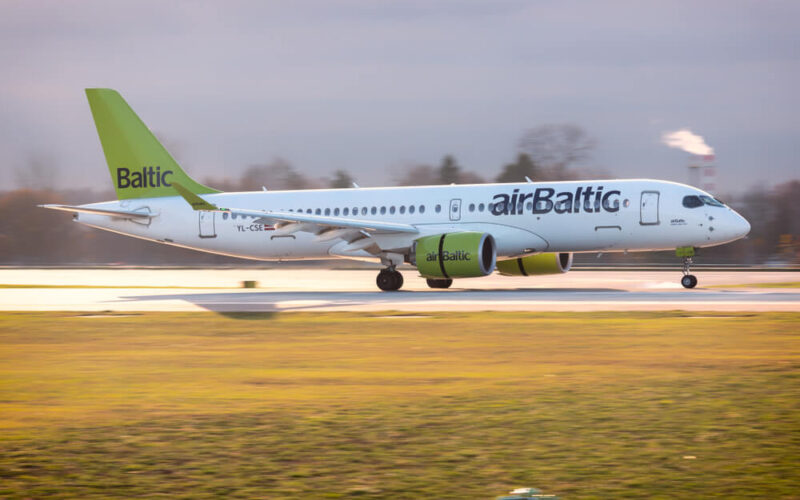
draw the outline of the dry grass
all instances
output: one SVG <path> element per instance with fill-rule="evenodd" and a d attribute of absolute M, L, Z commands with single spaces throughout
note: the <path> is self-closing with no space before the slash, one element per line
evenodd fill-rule
<path fill-rule="evenodd" d="M 157 496 L 196 498 L 219 496 L 239 498 L 492 498 L 516 486 L 534 486 L 563 497 L 645 498 L 660 497 L 795 498 L 800 487 L 799 314 L 588 313 L 584 314 L 440 314 L 417 318 L 351 314 L 204 314 L 162 313 L 99 317 L 68 313 L 0 313 L 0 496 L 16 498 Z"/>

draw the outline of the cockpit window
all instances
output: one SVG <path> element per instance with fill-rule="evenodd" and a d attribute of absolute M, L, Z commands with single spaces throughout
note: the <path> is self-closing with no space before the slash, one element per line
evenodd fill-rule
<path fill-rule="evenodd" d="M 724 207 L 725 205 L 721 202 L 720 201 L 709 196 L 701 195 L 698 197 L 706 204 L 711 206 L 720 207 Z"/>
<path fill-rule="evenodd" d="M 696 208 L 701 206 L 705 203 L 698 196 L 692 195 L 688 195 L 683 198 L 683 206 L 689 208 Z"/>

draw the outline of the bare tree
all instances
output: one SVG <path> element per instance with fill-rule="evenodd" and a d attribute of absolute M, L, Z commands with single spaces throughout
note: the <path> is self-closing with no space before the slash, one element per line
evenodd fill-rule
<path fill-rule="evenodd" d="M 459 173 L 458 184 L 481 184 L 487 182 L 484 178 L 476 173 L 469 171 L 463 171 Z"/>
<path fill-rule="evenodd" d="M 534 180 L 541 180 L 541 172 L 539 168 L 528 155 L 524 153 L 520 153 L 515 162 L 505 165 L 502 171 L 495 180 L 498 182 L 523 182 L 526 176 Z"/>
<path fill-rule="evenodd" d="M 287 161 L 281 158 L 276 158 L 266 164 L 260 165 L 254 165 L 247 168 L 240 178 L 239 189 L 244 190 L 258 190 L 263 186 L 269 189 L 306 189 L 314 187 L 312 182 L 302 174 L 296 171 L 292 165 Z"/>
<path fill-rule="evenodd" d="M 573 177 L 569 171 L 570 166 L 589 157 L 595 145 L 595 141 L 578 125 L 570 124 L 545 124 L 530 129 L 523 134 L 518 144 L 520 150 L 530 156 L 531 160 L 542 168 L 546 177 L 550 180 L 568 179 Z"/>
<path fill-rule="evenodd" d="M 330 182 L 330 188 L 348 188 L 352 187 L 354 180 L 352 176 L 345 170 L 339 169 L 334 172 L 334 178 Z"/>
<path fill-rule="evenodd" d="M 52 158 L 48 155 L 34 154 L 24 166 L 20 166 L 14 169 L 14 178 L 16 186 L 21 189 L 38 190 L 50 190 L 58 187 L 58 171 Z"/>
<path fill-rule="evenodd" d="M 429 185 L 435 185 L 440 183 L 440 179 L 439 172 L 434 167 L 427 165 L 414 165 L 407 168 L 405 172 L 400 174 L 395 185 L 402 186 Z"/>
<path fill-rule="evenodd" d="M 459 182 L 460 172 L 460 168 L 455 159 L 452 155 L 445 155 L 439 168 L 439 184 L 451 184 Z"/>

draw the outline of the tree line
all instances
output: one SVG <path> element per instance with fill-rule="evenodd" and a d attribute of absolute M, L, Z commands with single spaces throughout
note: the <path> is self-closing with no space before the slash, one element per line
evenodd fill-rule
<path fill-rule="evenodd" d="M 113 191 L 34 189 L 30 177 L 20 174 L 18 180 L 19 189 L 0 193 L 0 209 L 4 215 L 0 220 L 0 265 L 43 265 L 107 263 L 196 265 L 243 264 L 241 260 L 186 250 L 118 235 L 72 223 L 70 214 L 36 208 L 37 204 L 54 203 L 77 204 L 116 198 Z M 527 131 L 519 140 L 519 151 L 514 161 L 504 164 L 493 177 L 486 177 L 463 168 L 453 155 L 445 155 L 438 165 L 417 164 L 400 169 L 393 183 L 398 186 L 481 183 L 486 182 L 523 182 L 526 177 L 536 181 L 572 180 L 583 177 L 609 178 L 609 173 L 583 170 L 575 166 L 590 156 L 594 142 L 581 128 L 573 125 L 544 125 Z M 748 238 L 731 244 L 700 251 L 698 261 L 708 263 L 776 264 L 800 264 L 800 193 L 800 179 L 779 185 L 775 189 L 752 188 L 733 199 L 725 200 L 751 222 L 753 228 Z M 329 178 L 311 178 L 283 159 L 278 158 L 266 163 L 247 167 L 238 178 L 206 178 L 203 183 L 223 191 L 250 191 L 265 188 L 272 190 L 352 187 L 355 180 L 347 170 L 336 170 Z M 660 253 L 607 254 L 597 258 L 595 254 L 578 256 L 576 261 L 592 263 L 621 262 L 676 262 L 669 252 Z M 38 176 L 43 167 L 37 159 L 31 166 Z"/>

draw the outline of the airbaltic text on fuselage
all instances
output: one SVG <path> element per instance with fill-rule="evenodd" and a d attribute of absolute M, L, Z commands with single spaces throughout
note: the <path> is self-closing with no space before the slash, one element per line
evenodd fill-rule
<path fill-rule="evenodd" d="M 161 171 L 161 167 L 146 166 L 141 168 L 141 171 L 135 171 L 131 172 L 128 168 L 123 167 L 117 168 L 117 177 L 116 179 L 118 188 L 149 188 L 166 186 L 170 188 L 171 184 L 167 181 L 167 177 L 173 174 L 172 170 Z"/>
<path fill-rule="evenodd" d="M 579 186 L 573 191 L 556 192 L 553 188 L 546 187 L 538 188 L 533 192 L 527 193 L 520 193 L 520 189 L 514 189 L 511 194 L 503 193 L 494 195 L 491 209 L 492 215 L 515 215 L 522 214 L 526 211 L 535 214 L 544 214 L 553 211 L 560 214 L 585 212 L 592 213 L 604 211 L 609 212 L 618 212 L 620 203 L 619 197 L 622 193 L 618 190 L 611 190 L 604 192 L 604 186 Z"/>

